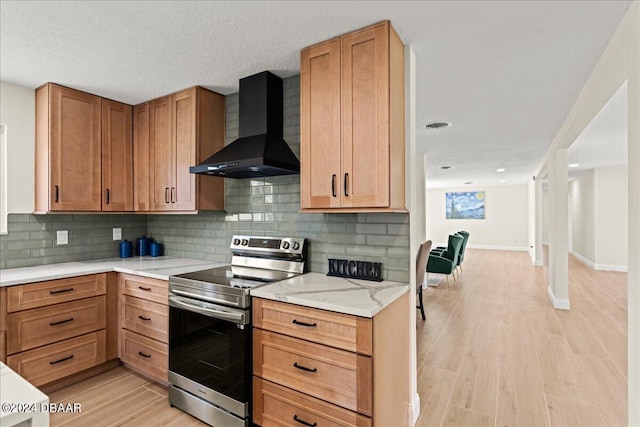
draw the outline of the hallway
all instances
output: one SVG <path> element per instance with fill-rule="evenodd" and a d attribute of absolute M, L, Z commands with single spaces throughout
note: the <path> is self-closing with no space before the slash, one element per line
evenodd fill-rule
<path fill-rule="evenodd" d="M 548 299 L 545 272 L 542 267 L 533 267 L 527 252 L 476 250 L 468 249 L 458 283 L 447 288 L 446 281 L 438 287 L 424 290 L 426 321 L 417 320 L 418 391 L 421 399 L 421 415 L 416 426 L 492 426 L 503 425 L 538 426 L 599 425 L 622 426 L 627 424 L 627 344 L 626 273 L 603 272 L 590 269 L 571 256 L 569 262 L 571 311 L 553 310 Z"/>

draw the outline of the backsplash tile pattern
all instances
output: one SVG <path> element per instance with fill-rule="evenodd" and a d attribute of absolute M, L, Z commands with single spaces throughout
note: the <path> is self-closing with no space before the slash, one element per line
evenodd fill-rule
<path fill-rule="evenodd" d="M 226 212 L 202 212 L 197 215 L 75 214 L 45 215 L 9 214 L 9 233 L 0 237 L 0 269 L 112 257 L 118 255 L 118 242 L 111 240 L 113 227 L 121 227 L 125 238 L 133 241 L 144 233 L 165 244 L 165 255 L 225 262 L 230 262 L 229 242 L 232 234 L 246 234 L 272 236 L 294 235 L 308 239 L 309 270 L 324 273 L 328 270 L 327 258 L 338 258 L 383 262 L 385 279 L 409 282 L 409 215 L 385 213 L 367 214 L 300 214 L 300 175 L 290 175 L 257 179 L 226 180 Z M 284 137 L 296 155 L 300 158 L 299 111 L 299 75 L 284 80 Z M 233 94 L 226 97 L 226 130 L 227 144 L 236 139 L 238 134 L 238 94 Z M 69 245 L 55 245 L 56 230 L 69 230 Z M 213 176 L 204 179 L 220 179 Z"/>
<path fill-rule="evenodd" d="M 221 262 L 230 262 L 229 242 L 232 234 L 244 234 L 274 236 L 294 235 L 308 239 L 310 271 L 325 273 L 328 269 L 327 258 L 340 258 L 383 262 L 385 278 L 390 280 L 409 281 L 409 214 L 300 214 L 300 175 L 291 175 L 254 179 L 226 180 L 226 212 L 203 212 L 196 215 L 148 215 L 147 224 L 148 234 L 164 243 L 167 255 L 209 260 Z M 299 75 L 284 80 L 284 138 L 298 157 L 300 157 L 299 112 Z M 226 134 L 227 144 L 236 139 L 238 134 L 238 95 L 226 96 Z M 220 179 L 213 177 L 205 177 L 209 179 Z"/>
<path fill-rule="evenodd" d="M 55 214 L 48 215 L 8 214 L 8 234 L 0 236 L 0 269 L 20 267 L 104 258 L 117 257 L 119 252 L 119 241 L 112 241 L 112 227 L 122 228 L 123 238 L 133 241 L 138 237 L 146 233 L 147 227 L 146 215 L 118 214 Z M 56 235 L 58 230 L 68 230 L 68 245 L 56 245 Z"/>

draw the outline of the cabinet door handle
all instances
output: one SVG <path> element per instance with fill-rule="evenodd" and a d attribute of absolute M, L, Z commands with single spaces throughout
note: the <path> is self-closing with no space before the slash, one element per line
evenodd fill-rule
<path fill-rule="evenodd" d="M 348 191 L 348 178 L 349 174 L 347 173 L 345 173 L 344 180 L 344 193 L 345 197 L 347 197 L 349 196 Z"/>
<path fill-rule="evenodd" d="M 151 291 L 151 288 L 150 287 L 146 287 L 138 286 L 139 289 L 146 291 Z"/>
<path fill-rule="evenodd" d="M 59 186 L 57 185 L 54 186 L 55 190 L 55 203 L 58 203 L 59 201 Z"/>
<path fill-rule="evenodd" d="M 74 288 L 65 288 L 67 289 L 63 289 L 54 291 L 49 291 L 50 295 L 53 295 L 63 293 L 70 292 L 74 291 Z"/>
<path fill-rule="evenodd" d="M 54 326 L 70 322 L 74 320 L 73 316 L 72 318 L 67 319 L 55 322 L 50 322 L 50 326 Z"/>
<path fill-rule="evenodd" d="M 171 187 L 171 203 L 175 203 L 175 187 Z"/>
<path fill-rule="evenodd" d="M 145 317 L 141 315 L 139 315 L 138 318 L 142 320 L 147 321 L 151 320 L 151 318 Z"/>
<path fill-rule="evenodd" d="M 310 427 L 316 427 L 317 425 L 317 423 L 309 423 L 301 419 L 296 414 L 293 416 L 293 420 L 303 425 Z"/>
<path fill-rule="evenodd" d="M 152 357 L 151 356 L 151 355 L 143 353 L 142 351 L 139 351 L 138 354 L 143 357 L 148 358 Z"/>
<path fill-rule="evenodd" d="M 313 369 L 297 364 L 297 362 L 294 362 L 293 366 L 298 369 L 308 372 L 317 372 L 317 368 L 313 368 Z"/>
<path fill-rule="evenodd" d="M 109 204 L 110 202 L 110 190 L 108 189 L 106 189 L 106 204 Z"/>
<path fill-rule="evenodd" d="M 165 203 L 169 203 L 169 188 L 167 187 L 165 187 Z"/>
<path fill-rule="evenodd" d="M 336 182 L 336 174 L 333 174 L 332 177 L 332 196 L 335 197 L 336 197 L 336 190 L 335 186 Z"/>
<path fill-rule="evenodd" d="M 63 362 L 67 360 L 69 360 L 73 358 L 75 356 L 71 355 L 64 358 L 54 361 L 49 361 L 50 365 L 52 365 Z"/>
<path fill-rule="evenodd" d="M 299 321 L 295 319 L 291 321 L 293 322 L 291 323 L 303 326 L 311 327 L 315 327 L 318 325 L 314 322 L 315 323 L 308 323 Z"/>

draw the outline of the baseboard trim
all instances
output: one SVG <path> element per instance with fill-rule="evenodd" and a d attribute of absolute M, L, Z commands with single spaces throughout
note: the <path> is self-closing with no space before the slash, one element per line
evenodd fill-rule
<path fill-rule="evenodd" d="M 628 267 L 623 265 L 613 265 L 597 264 L 588 259 L 575 251 L 571 253 L 574 257 L 587 266 L 595 270 L 601 271 L 624 272 L 628 272 Z"/>
<path fill-rule="evenodd" d="M 414 427 L 419 417 L 420 413 L 420 397 L 418 393 L 416 393 L 413 398 L 408 408 L 408 427 Z"/>
<path fill-rule="evenodd" d="M 556 298 L 550 286 L 548 288 L 548 295 L 553 307 L 557 309 L 570 310 L 570 303 L 569 299 L 564 299 Z"/>
<path fill-rule="evenodd" d="M 577 252 L 574 251 L 570 253 L 579 261 L 590 268 L 595 269 L 595 263 L 590 260 L 584 256 Z"/>
<path fill-rule="evenodd" d="M 519 247 L 521 246 L 510 246 L 488 245 L 468 245 L 467 247 L 471 249 L 495 250 L 516 251 L 523 251 L 527 252 L 529 251 L 529 247 L 525 246 Z"/>

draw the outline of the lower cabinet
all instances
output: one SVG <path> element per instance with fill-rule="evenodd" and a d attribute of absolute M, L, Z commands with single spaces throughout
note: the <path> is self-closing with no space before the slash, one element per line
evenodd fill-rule
<path fill-rule="evenodd" d="M 405 293 L 370 319 L 287 303 L 253 297 L 253 422 L 261 426 L 339 426 L 344 427 L 381 426 L 408 426 L 409 378 L 409 293 Z"/>
<path fill-rule="evenodd" d="M 168 383 L 168 342 L 169 320 L 168 293 L 168 282 L 161 280 L 121 273 L 119 279 L 120 299 L 119 303 L 120 321 L 120 337 L 119 358 L 128 366 L 150 378 L 163 383 Z"/>

